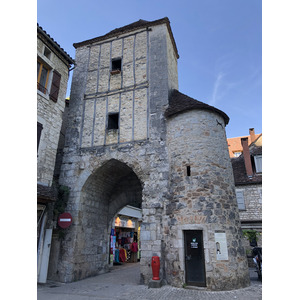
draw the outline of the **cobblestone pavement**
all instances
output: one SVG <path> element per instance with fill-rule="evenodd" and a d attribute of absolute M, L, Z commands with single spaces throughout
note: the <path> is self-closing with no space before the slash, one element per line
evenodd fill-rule
<path fill-rule="evenodd" d="M 156 288 L 149 289 L 147 286 L 139 284 L 139 264 L 128 264 L 114 267 L 110 272 L 76 282 L 66 284 L 53 282 L 48 282 L 44 285 L 38 285 L 37 292 L 37 300 L 44 300 L 107 300 L 115 299 L 126 300 L 141 299 L 146 300 L 157 299 L 155 300 L 165 299 L 172 300 L 181 299 L 222 300 L 257 300 L 262 299 L 262 286 L 261 282 L 257 280 L 257 276 L 253 269 L 249 270 L 251 282 L 251 286 L 243 289 L 228 291 L 217 292 L 207 291 L 203 289 L 177 288 L 166 285 L 160 288 Z"/>

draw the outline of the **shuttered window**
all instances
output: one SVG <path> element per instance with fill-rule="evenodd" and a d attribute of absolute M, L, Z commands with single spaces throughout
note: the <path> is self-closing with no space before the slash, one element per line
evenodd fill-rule
<path fill-rule="evenodd" d="M 236 194 L 238 206 L 239 210 L 245 210 L 244 192 L 242 191 L 236 191 Z"/>
<path fill-rule="evenodd" d="M 52 101 L 57 102 L 58 96 L 60 85 L 61 76 L 58 72 L 54 70 L 53 73 L 52 83 L 51 88 L 50 95 L 49 95 L 51 100 L 54 100 Z"/>

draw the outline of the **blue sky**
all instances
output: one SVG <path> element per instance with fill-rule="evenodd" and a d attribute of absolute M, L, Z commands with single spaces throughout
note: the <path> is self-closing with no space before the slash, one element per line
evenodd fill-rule
<path fill-rule="evenodd" d="M 72 44 L 103 35 L 116 28 L 121 27 L 141 19 L 151 21 L 165 17 L 169 18 L 180 57 L 178 63 L 179 90 L 191 97 L 221 109 L 230 117 L 230 121 L 226 128 L 227 137 L 233 137 L 247 135 L 250 128 L 255 128 L 256 133 L 262 133 L 262 5 L 261 0 L 189 0 L 184 1 L 172 0 L 159 1 L 155 0 L 149 1 L 139 0 L 115 1 L 89 0 L 81 1 L 59 0 L 52 0 L 50 6 L 48 1 L 37 0 L 37 20 L 40 26 L 75 59 L 75 49 Z"/>

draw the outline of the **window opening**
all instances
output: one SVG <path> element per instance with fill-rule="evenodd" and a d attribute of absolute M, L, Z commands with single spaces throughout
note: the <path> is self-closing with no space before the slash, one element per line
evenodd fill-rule
<path fill-rule="evenodd" d="M 245 207 L 244 192 L 242 191 L 236 191 L 236 193 L 238 208 L 239 210 L 243 210 L 247 209 Z"/>
<path fill-rule="evenodd" d="M 234 152 L 234 157 L 238 157 L 243 153 L 240 151 L 236 151 L 238 152 Z"/>
<path fill-rule="evenodd" d="M 108 126 L 107 128 L 108 130 L 113 129 L 118 129 L 119 127 L 119 113 L 113 113 L 108 115 Z"/>
<path fill-rule="evenodd" d="M 121 72 L 122 60 L 121 58 L 115 58 L 117 59 L 112 59 L 111 66 L 111 73 L 113 74 L 117 74 Z"/>
<path fill-rule="evenodd" d="M 187 176 L 191 176 L 191 167 L 189 166 L 187 166 Z"/>
<path fill-rule="evenodd" d="M 254 156 L 254 157 L 256 172 L 258 173 L 262 173 L 262 155 L 258 155 Z"/>
<path fill-rule="evenodd" d="M 51 52 L 46 46 L 44 50 L 44 54 L 49 60 L 50 58 Z"/>
<path fill-rule="evenodd" d="M 39 90 L 45 94 L 47 90 L 47 87 L 49 75 L 49 71 L 50 71 L 43 63 L 39 62 L 37 62 L 37 86 L 38 90 Z"/>

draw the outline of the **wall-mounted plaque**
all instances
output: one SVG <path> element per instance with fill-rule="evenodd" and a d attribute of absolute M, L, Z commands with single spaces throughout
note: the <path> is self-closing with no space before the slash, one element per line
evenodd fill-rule
<path fill-rule="evenodd" d="M 228 260 L 228 255 L 227 242 L 226 235 L 225 231 L 224 233 L 217 232 L 219 233 L 215 233 L 215 244 L 216 254 L 217 260 Z"/>

